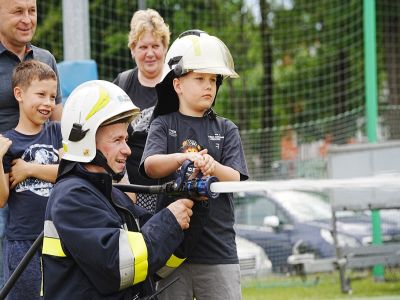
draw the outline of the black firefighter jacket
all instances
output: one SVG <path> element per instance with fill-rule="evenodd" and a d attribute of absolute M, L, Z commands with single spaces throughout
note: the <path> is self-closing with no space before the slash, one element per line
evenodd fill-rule
<path fill-rule="evenodd" d="M 166 208 L 153 216 L 145 210 L 133 204 L 125 194 L 112 186 L 112 179 L 108 174 L 90 173 L 78 163 L 67 163 L 67 167 L 60 172 L 55 186 L 49 198 L 45 216 L 43 252 L 43 285 L 44 299 L 54 300 L 63 299 L 85 300 L 92 299 L 135 299 L 154 293 L 152 275 L 157 272 L 162 279 L 183 262 L 189 248 L 193 247 L 202 229 L 201 222 L 191 222 L 193 234 L 185 233 L 188 246 L 183 243 L 184 234 L 172 213 Z M 182 242 L 181 249 L 176 251 L 177 255 L 171 255 Z"/>

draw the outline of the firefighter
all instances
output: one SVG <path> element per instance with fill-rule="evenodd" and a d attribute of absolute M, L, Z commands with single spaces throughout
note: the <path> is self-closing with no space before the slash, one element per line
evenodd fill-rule
<path fill-rule="evenodd" d="M 124 174 L 127 157 L 130 155 L 130 148 L 126 145 L 128 124 L 139 114 L 139 110 L 123 90 L 111 83 L 99 80 L 87 82 L 77 87 L 69 97 L 64 108 L 61 123 L 64 154 L 60 164 L 57 181 L 49 199 L 45 215 L 43 252 L 43 285 L 44 299 L 139 299 L 153 293 L 152 275 L 164 267 L 172 268 L 177 266 L 184 260 L 171 254 L 184 240 L 184 231 L 188 228 L 192 213 L 193 200 L 179 199 L 154 215 L 136 205 L 122 192 L 112 186 L 113 181 L 119 181 Z"/>

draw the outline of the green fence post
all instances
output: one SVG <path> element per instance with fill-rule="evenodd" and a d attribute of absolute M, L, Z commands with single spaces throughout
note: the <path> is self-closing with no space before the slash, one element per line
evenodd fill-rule
<path fill-rule="evenodd" d="M 377 80 L 376 45 L 376 21 L 375 0 L 364 0 L 363 3 L 364 14 L 363 21 L 364 36 L 365 80 L 366 110 L 366 128 L 368 139 L 370 143 L 376 143 L 377 141 L 377 92 Z M 373 244 L 382 244 L 380 215 L 379 210 L 372 210 L 372 216 Z M 383 265 L 376 265 L 373 270 L 373 274 L 376 280 L 383 280 L 384 273 L 384 269 Z"/>

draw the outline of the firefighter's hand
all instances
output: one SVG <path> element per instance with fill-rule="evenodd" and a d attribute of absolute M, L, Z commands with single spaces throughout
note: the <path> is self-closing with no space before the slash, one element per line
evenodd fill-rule
<path fill-rule="evenodd" d="M 191 208 L 194 204 L 193 200 L 187 199 L 180 199 L 170 204 L 167 208 L 172 212 L 176 219 L 179 224 L 183 230 L 189 228 L 190 218 L 191 217 L 193 213 Z"/>

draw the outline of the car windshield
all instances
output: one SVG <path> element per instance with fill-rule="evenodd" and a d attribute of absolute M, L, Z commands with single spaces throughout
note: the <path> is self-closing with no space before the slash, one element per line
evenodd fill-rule
<path fill-rule="evenodd" d="M 284 191 L 280 192 L 274 192 L 273 195 L 261 194 L 243 194 L 235 196 L 236 202 L 236 223 L 239 224 L 256 225 L 261 226 L 264 222 L 264 218 L 270 216 L 277 216 L 282 223 L 286 223 L 290 222 L 288 219 L 290 214 L 295 219 L 299 221 L 311 221 L 321 219 L 327 219 L 331 218 L 331 209 L 329 203 L 323 200 L 323 198 L 317 195 L 294 191 Z"/>

